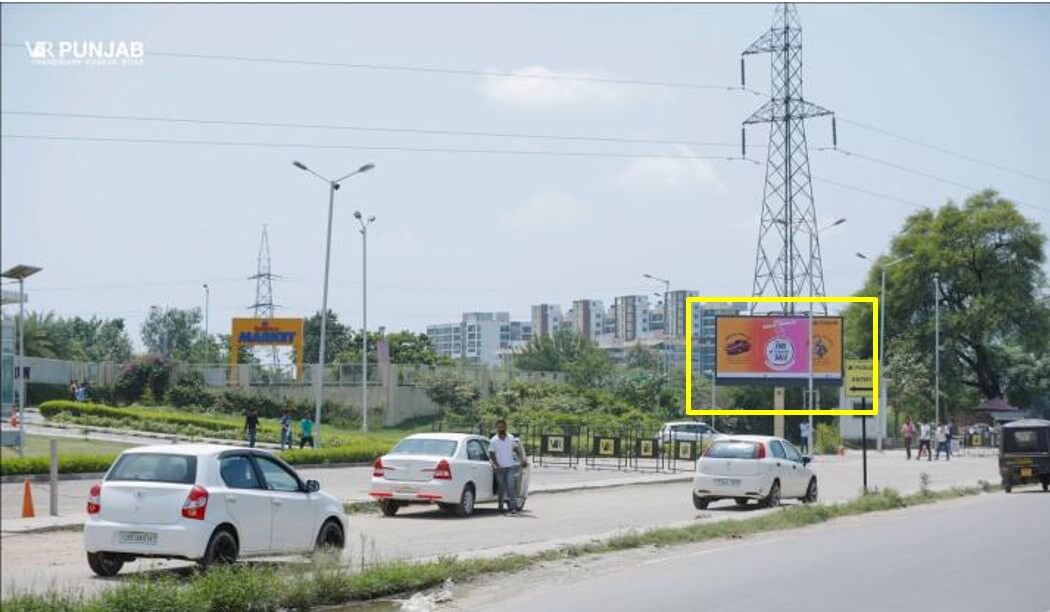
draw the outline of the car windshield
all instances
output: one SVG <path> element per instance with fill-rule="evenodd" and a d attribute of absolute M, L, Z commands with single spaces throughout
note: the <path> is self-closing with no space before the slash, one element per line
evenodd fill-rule
<path fill-rule="evenodd" d="M 1046 439 L 1050 430 L 1042 429 L 1004 429 L 1004 451 L 1010 453 L 1041 452 L 1047 452 L 1050 448 L 1050 443 Z"/>
<path fill-rule="evenodd" d="M 733 441 L 731 442 L 717 442 L 711 446 L 705 456 L 708 458 L 727 459 L 754 459 L 757 455 L 757 444 L 750 442 Z"/>
<path fill-rule="evenodd" d="M 105 478 L 108 481 L 130 481 L 193 484 L 196 480 L 197 457 L 190 455 L 167 454 L 157 453 L 128 453 L 121 456 Z"/>
<path fill-rule="evenodd" d="M 454 440 L 437 439 L 425 438 L 410 438 L 400 441 L 388 454 L 418 455 L 452 456 L 456 449 L 458 443 Z"/>

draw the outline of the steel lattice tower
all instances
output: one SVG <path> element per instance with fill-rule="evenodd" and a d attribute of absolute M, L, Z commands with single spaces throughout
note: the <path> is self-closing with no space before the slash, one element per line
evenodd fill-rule
<path fill-rule="evenodd" d="M 760 123 L 770 124 L 764 191 L 753 284 L 753 295 L 794 296 L 805 295 L 824 296 L 825 291 L 805 129 L 806 118 L 831 115 L 831 111 L 804 100 L 802 92 L 801 26 L 794 5 L 785 3 L 777 8 L 772 26 L 743 52 L 743 56 L 764 53 L 771 54 L 771 98 L 743 122 L 743 126 Z M 794 304 L 784 303 L 784 312 L 794 312 Z M 744 56 L 741 60 L 741 81 L 744 82 Z"/>
<path fill-rule="evenodd" d="M 272 280 L 280 277 L 271 273 L 271 260 L 267 228 L 264 224 L 257 260 L 257 273 L 248 279 L 256 281 L 255 303 L 248 307 L 253 309 L 255 318 L 271 319 L 277 306 L 274 302 Z"/>

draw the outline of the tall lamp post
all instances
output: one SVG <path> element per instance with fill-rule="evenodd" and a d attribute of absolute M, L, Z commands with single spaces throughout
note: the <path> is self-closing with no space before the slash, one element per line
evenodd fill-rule
<path fill-rule="evenodd" d="M 358 220 L 363 241 L 362 242 L 362 380 L 361 384 L 362 398 L 362 432 L 368 432 L 368 406 L 367 353 L 367 260 L 367 229 L 375 220 L 375 216 L 369 216 L 366 220 L 360 211 L 354 211 L 354 217 Z"/>
<path fill-rule="evenodd" d="M 204 325 L 205 337 L 209 337 L 209 323 L 210 301 L 210 290 L 209 285 L 205 283 L 202 285 L 205 292 L 205 300 L 204 321 Z"/>
<path fill-rule="evenodd" d="M 880 265 L 881 271 L 881 277 L 879 319 L 879 357 L 878 361 L 879 371 L 880 404 L 885 410 L 885 397 L 884 372 L 885 348 L 884 344 L 885 326 L 885 314 L 887 309 L 886 296 L 886 272 L 887 268 L 911 258 L 914 254 L 909 254 Z M 884 412 L 880 411 L 878 416 L 879 424 L 877 428 L 877 449 L 882 452 L 883 446 L 883 434 L 885 419 Z M 870 261 L 870 258 L 863 253 L 857 251 L 856 256 L 862 259 Z"/>
<path fill-rule="evenodd" d="M 670 309 L 667 297 L 670 291 L 670 281 L 662 278 L 656 277 L 645 272 L 642 277 L 652 280 L 663 283 L 665 288 L 664 299 L 664 325 L 665 333 L 669 318 L 669 313 Z"/>
<path fill-rule="evenodd" d="M 42 268 L 28 265 L 17 265 L 0 274 L 4 278 L 18 280 L 19 286 L 18 342 L 19 346 L 17 371 L 19 375 L 19 399 L 18 403 L 19 417 L 19 457 L 24 456 L 25 434 L 24 422 L 25 418 L 24 412 L 26 400 L 26 382 L 24 336 L 24 305 L 25 301 L 24 286 L 24 280 L 42 270 Z"/>
<path fill-rule="evenodd" d="M 811 411 L 815 409 L 813 365 L 813 312 L 814 302 L 809 302 L 807 342 L 808 358 L 808 409 Z M 820 232 L 844 224 L 848 219 L 840 218 L 809 233 L 809 281 L 810 297 L 814 297 L 814 289 L 812 263 L 814 261 L 816 245 Z M 814 418 L 812 412 L 808 416 L 808 424 L 807 453 L 812 454 L 812 449 L 814 437 Z"/>
<path fill-rule="evenodd" d="M 323 400 L 323 372 L 325 360 L 327 307 L 333 213 L 335 192 L 339 189 L 342 182 L 355 175 L 369 171 L 374 168 L 374 164 L 368 163 L 351 172 L 333 180 L 325 177 L 298 161 L 292 161 L 295 167 L 311 174 L 326 183 L 329 187 L 329 201 L 327 221 L 327 231 L 325 255 L 319 350 L 317 369 L 314 376 L 315 380 L 315 430 L 314 435 L 319 446 L 321 438 L 321 412 Z"/>

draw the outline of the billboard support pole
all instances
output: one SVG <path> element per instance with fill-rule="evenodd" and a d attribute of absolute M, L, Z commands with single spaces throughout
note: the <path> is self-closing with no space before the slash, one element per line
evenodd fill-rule
<path fill-rule="evenodd" d="M 785 418 L 783 414 L 775 414 L 773 418 L 774 430 L 774 436 L 784 438 L 785 432 Z M 776 387 L 774 390 L 774 409 L 780 411 L 784 410 L 785 387 Z"/>
<path fill-rule="evenodd" d="M 861 416 L 862 422 L 862 460 L 863 482 L 863 490 L 864 494 L 868 494 L 867 448 L 868 444 L 866 428 L 867 416 Z M 862 410 L 866 408 L 866 398 L 862 397 L 861 400 L 861 408 Z"/>

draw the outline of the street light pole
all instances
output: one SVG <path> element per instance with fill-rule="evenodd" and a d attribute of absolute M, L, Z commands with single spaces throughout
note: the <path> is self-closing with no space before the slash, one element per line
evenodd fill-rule
<path fill-rule="evenodd" d="M 805 441 L 807 446 L 806 450 L 807 454 L 812 454 L 812 449 L 814 437 L 814 417 L 812 412 L 815 408 L 813 364 L 814 348 L 813 343 L 813 318 L 814 302 L 809 301 L 807 342 L 808 358 L 808 407 L 809 411 L 807 424 L 808 430 L 808 437 Z M 814 297 L 814 279 L 812 266 L 815 257 L 816 241 L 819 232 L 838 226 L 846 222 L 847 218 L 840 218 L 835 221 L 809 234 L 809 267 L 808 274 L 809 280 L 810 298 Z M 827 304 L 824 303 L 825 315 L 827 314 Z"/>
<path fill-rule="evenodd" d="M 204 317 L 205 337 L 207 338 L 209 335 L 209 323 L 210 301 L 210 289 L 207 283 L 203 284 L 203 288 L 205 292 L 205 306 Z"/>
<path fill-rule="evenodd" d="M 935 313 L 935 424 L 939 425 L 941 421 L 940 418 L 940 316 L 940 292 L 939 273 L 934 273 L 934 291 Z"/>
<path fill-rule="evenodd" d="M 367 333 L 368 328 L 367 323 L 367 229 L 375 220 L 375 216 L 370 216 L 365 220 L 360 211 L 355 211 L 354 216 L 358 221 L 363 239 L 362 244 L 362 380 L 361 384 L 362 394 L 362 432 L 368 432 L 368 404 L 367 355 Z"/>
<path fill-rule="evenodd" d="M 314 377 L 315 391 L 315 406 L 314 433 L 316 444 L 320 446 L 321 436 L 321 414 L 323 402 L 323 373 L 325 361 L 327 308 L 332 230 L 335 191 L 339 189 L 343 181 L 357 174 L 369 171 L 374 168 L 374 164 L 369 163 L 362 166 L 356 170 L 334 180 L 329 179 L 317 173 L 298 161 L 293 161 L 293 165 L 301 170 L 308 172 L 329 185 L 329 204 L 328 208 L 326 242 L 320 332 L 318 362 Z"/>

